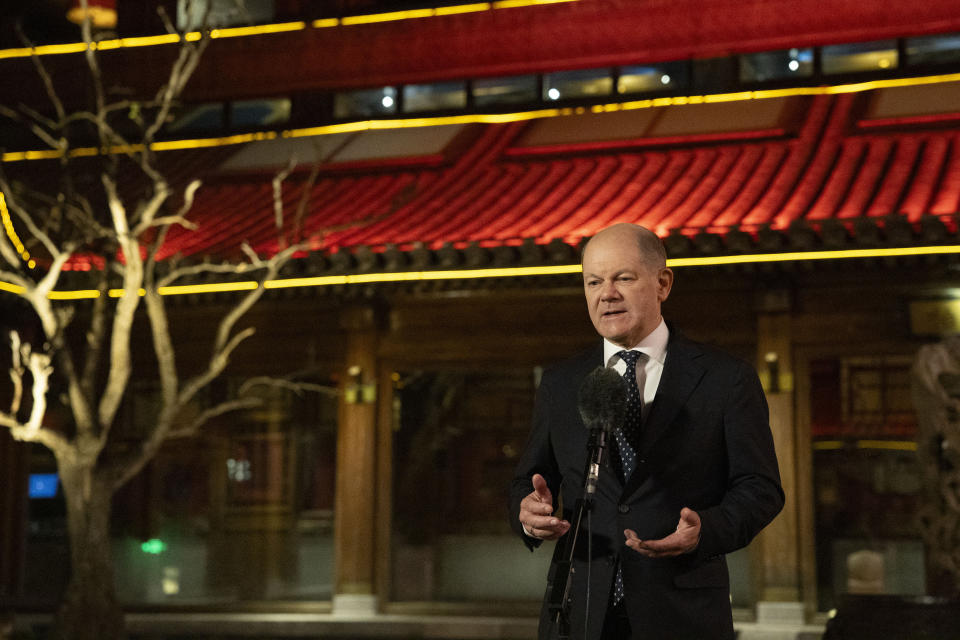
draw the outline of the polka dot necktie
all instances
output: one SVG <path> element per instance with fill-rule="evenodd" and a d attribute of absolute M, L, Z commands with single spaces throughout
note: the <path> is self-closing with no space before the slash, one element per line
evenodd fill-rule
<path fill-rule="evenodd" d="M 643 402 L 637 379 L 637 370 L 645 365 L 648 355 L 638 351 L 621 351 L 616 355 L 626 363 L 626 370 L 623 376 L 627 387 L 626 416 L 623 425 L 613 431 L 616 444 L 616 464 L 621 475 L 621 479 L 626 483 L 636 466 L 636 452 L 639 447 L 641 428 Z"/>
<path fill-rule="evenodd" d="M 624 423 L 613 431 L 616 446 L 614 449 L 615 455 L 611 456 L 615 468 L 620 474 L 625 485 L 636 466 L 636 453 L 638 449 L 641 430 L 643 401 L 642 394 L 638 385 L 637 373 L 646 363 L 648 356 L 640 351 L 620 351 L 617 355 L 626 363 L 626 370 L 623 376 L 627 386 L 627 409 Z M 613 605 L 618 604 L 624 595 L 621 565 L 618 564 L 614 587 Z"/>

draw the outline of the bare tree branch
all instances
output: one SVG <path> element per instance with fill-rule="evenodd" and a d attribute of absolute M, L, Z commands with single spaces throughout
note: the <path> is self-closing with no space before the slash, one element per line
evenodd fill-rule
<path fill-rule="evenodd" d="M 8 210 L 13 211 L 26 227 L 31 236 L 40 242 L 49 253 L 55 260 L 61 253 L 61 249 L 53 242 L 51 238 L 36 225 L 31 215 L 20 203 L 6 177 L 5 173 L 0 165 L 0 189 L 4 194 L 6 201 Z"/>
<path fill-rule="evenodd" d="M 221 403 L 202 412 L 187 425 L 183 427 L 169 431 L 168 438 L 177 438 L 193 436 L 199 432 L 200 428 L 212 419 L 223 414 L 243 409 L 250 409 L 263 405 L 263 398 L 250 397 L 248 398 L 239 398 Z"/>
<path fill-rule="evenodd" d="M 140 217 L 139 221 L 132 234 L 138 237 L 151 227 L 178 224 L 188 229 L 197 229 L 196 225 L 184 218 L 193 205 L 196 192 L 202 184 L 200 180 L 192 180 L 184 191 L 184 202 L 174 215 L 155 218 L 155 214 L 159 208 L 146 209 Z M 167 195 L 164 199 L 169 196 L 169 191 L 164 180 L 163 187 Z"/>
<path fill-rule="evenodd" d="M 67 443 L 60 435 L 50 430 L 41 428 L 47 405 L 46 396 L 49 386 L 49 380 L 53 370 L 50 364 L 50 358 L 47 354 L 34 352 L 29 343 L 23 343 L 17 331 L 11 331 L 10 339 L 13 362 L 10 373 L 15 389 L 15 395 L 10 412 L 0 412 L 0 425 L 8 427 L 13 437 L 18 440 L 40 442 L 56 452 L 65 450 Z M 30 371 L 31 381 L 31 401 L 30 414 L 27 420 L 21 423 L 16 417 L 22 403 L 23 376 L 26 371 Z"/>
<path fill-rule="evenodd" d="M 299 382 L 285 378 L 279 378 L 263 376 L 249 378 L 237 390 L 237 395 L 242 395 L 249 392 L 257 386 L 263 386 L 286 389 L 298 394 L 298 395 L 305 391 L 320 393 L 328 396 L 335 397 L 340 395 L 340 390 L 336 387 L 304 382 Z"/>
<path fill-rule="evenodd" d="M 295 243 L 302 241 L 302 231 L 303 221 L 309 208 L 311 198 L 313 189 L 320 171 L 320 164 L 318 160 L 312 164 L 310 173 L 305 184 L 303 186 L 300 200 L 295 213 L 294 222 L 290 240 Z"/>
<path fill-rule="evenodd" d="M 51 77 L 39 56 L 34 53 L 30 56 L 34 66 L 44 85 L 47 96 L 50 100 L 55 110 L 58 119 L 62 120 L 65 116 L 66 112 L 63 104 L 55 90 Z M 33 42 L 29 39 L 23 31 L 19 22 L 16 27 L 19 37 L 23 43 L 31 49 L 35 49 Z"/>
<path fill-rule="evenodd" d="M 116 304 L 111 335 L 109 376 L 99 406 L 98 417 L 101 428 L 100 443 L 105 443 L 108 432 L 124 394 L 131 370 L 130 340 L 135 312 L 139 304 L 139 290 L 143 282 L 143 261 L 137 239 L 130 234 L 125 208 L 119 197 L 114 182 L 104 174 L 101 179 L 108 198 L 108 204 L 124 261 L 123 295 Z"/>
<path fill-rule="evenodd" d="M 168 81 L 157 94 L 156 102 L 160 107 L 153 121 L 144 133 L 144 143 L 149 144 L 153 139 L 157 132 L 165 125 L 175 100 L 179 97 L 190 78 L 197 68 L 199 61 L 209 42 L 209 36 L 205 33 L 197 43 L 189 43 L 182 38 L 182 44 L 177 61 L 174 64 L 168 77 Z"/>
<path fill-rule="evenodd" d="M 66 150 L 67 141 L 63 138 L 59 138 L 51 134 L 48 129 L 54 129 L 55 123 L 41 116 L 35 112 L 30 115 L 30 119 L 10 108 L 0 104 L 0 114 L 11 120 L 22 124 L 29 128 L 32 133 L 53 149 L 63 152 Z M 25 111 L 29 109 L 25 106 L 21 106 Z M 46 121 L 43 125 L 38 120 Z"/>
<path fill-rule="evenodd" d="M 259 268 L 258 266 L 245 263 L 234 264 L 228 263 L 202 263 L 204 264 L 192 265 L 178 268 L 172 271 L 162 278 L 158 284 L 159 287 L 169 286 L 175 282 L 185 277 L 210 273 L 227 274 L 243 274 Z"/>
<path fill-rule="evenodd" d="M 95 299 L 91 310 L 89 327 L 86 333 L 86 357 L 80 382 L 81 390 L 85 398 L 93 398 L 96 379 L 104 344 L 104 337 L 106 328 L 108 276 L 108 272 L 105 268 L 99 275 L 98 288 L 99 296 Z"/>
<path fill-rule="evenodd" d="M 272 181 L 272 186 L 274 210 L 274 221 L 277 232 L 281 235 L 283 228 L 283 198 L 282 189 L 283 181 L 288 177 L 295 167 L 297 163 L 296 155 L 292 155 L 286 168 L 275 175 Z"/>

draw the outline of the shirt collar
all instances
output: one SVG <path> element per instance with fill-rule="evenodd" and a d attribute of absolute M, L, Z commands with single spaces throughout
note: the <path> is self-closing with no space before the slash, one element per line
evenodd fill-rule
<path fill-rule="evenodd" d="M 646 354 L 650 360 L 658 362 L 662 366 L 665 362 L 668 340 L 669 342 L 669 330 L 664 320 L 661 317 L 661 321 L 657 327 L 637 344 L 630 349 L 640 351 Z M 603 342 L 604 358 L 604 363 L 610 363 L 611 358 L 624 349 L 604 338 Z"/>

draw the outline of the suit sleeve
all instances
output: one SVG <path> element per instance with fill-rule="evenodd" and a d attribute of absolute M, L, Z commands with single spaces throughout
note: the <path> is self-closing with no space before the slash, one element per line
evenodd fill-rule
<path fill-rule="evenodd" d="M 545 478 L 556 508 L 556 502 L 562 479 L 553 450 L 550 431 L 551 416 L 554 405 L 551 400 L 549 377 L 545 374 L 536 393 L 531 434 L 528 442 L 515 469 L 509 492 L 509 507 L 511 527 L 532 551 L 543 541 L 526 535 L 519 520 L 520 502 L 533 491 L 532 476 L 538 473 Z"/>
<path fill-rule="evenodd" d="M 723 424 L 728 463 L 727 483 L 721 503 L 701 511 L 701 539 L 696 553 L 704 559 L 731 552 L 747 545 L 760 530 L 772 521 L 785 504 L 769 420 L 769 414 L 765 396 L 756 373 L 747 364 L 739 363 L 739 368 L 731 388 L 723 415 Z"/>

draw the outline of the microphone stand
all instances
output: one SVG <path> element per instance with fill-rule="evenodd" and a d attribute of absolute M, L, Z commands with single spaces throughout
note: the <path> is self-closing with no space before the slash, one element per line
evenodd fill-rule
<path fill-rule="evenodd" d="M 607 445 L 607 432 L 604 428 L 591 429 L 587 447 L 588 455 L 584 473 L 584 481 L 583 494 L 575 503 L 571 529 L 562 540 L 564 545 L 562 553 L 552 566 L 548 578 L 549 601 L 548 606 L 554 621 L 558 626 L 558 639 L 567 640 L 570 636 L 570 613 L 571 599 L 570 594 L 574 572 L 573 563 L 574 552 L 584 514 L 592 510 L 594 498 L 604 451 Z"/>

